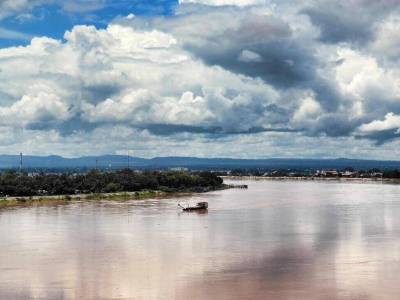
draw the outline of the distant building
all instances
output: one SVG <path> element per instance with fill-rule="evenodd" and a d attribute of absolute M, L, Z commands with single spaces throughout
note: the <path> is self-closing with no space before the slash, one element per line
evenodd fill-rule
<path fill-rule="evenodd" d="M 27 175 L 30 177 L 34 177 L 40 175 L 40 173 L 36 172 L 29 172 Z"/>
<path fill-rule="evenodd" d="M 353 178 L 358 177 L 359 173 L 357 172 L 347 170 L 341 173 L 342 178 L 343 177 L 348 178 Z"/>
<path fill-rule="evenodd" d="M 383 177 L 383 173 L 381 172 L 374 172 L 370 174 L 370 177 L 377 178 L 382 178 Z"/>
<path fill-rule="evenodd" d="M 317 176 L 328 177 L 339 177 L 339 172 L 336 170 L 320 170 L 322 171 L 317 171 Z"/>
<path fill-rule="evenodd" d="M 189 170 L 188 168 L 182 167 L 173 167 L 168 169 L 171 171 L 184 172 L 185 172 Z"/>
<path fill-rule="evenodd" d="M 48 191 L 43 189 L 37 191 L 38 195 L 47 195 L 48 193 Z"/>

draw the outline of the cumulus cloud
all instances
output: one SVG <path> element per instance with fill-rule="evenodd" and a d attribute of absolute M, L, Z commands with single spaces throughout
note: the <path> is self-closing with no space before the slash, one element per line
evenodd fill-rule
<path fill-rule="evenodd" d="M 61 122 L 68 119 L 68 108 L 64 102 L 56 95 L 41 92 L 37 95 L 33 96 L 25 95 L 18 101 L 14 103 L 9 107 L 0 107 L 0 123 L 6 125 L 40 125 L 40 123 L 46 123 L 47 127 L 52 121 Z"/>
<path fill-rule="evenodd" d="M 248 50 L 243 50 L 239 55 L 238 60 L 242 62 L 253 63 L 257 63 L 262 62 L 262 58 L 258 53 Z"/>
<path fill-rule="evenodd" d="M 374 35 L 375 26 L 388 15 L 399 10 L 399 0 L 354 0 L 350 1 L 344 0 L 335 1 L 323 0 L 317 1 L 306 1 L 302 12 L 308 15 L 313 23 L 320 28 L 320 38 L 323 42 L 334 43 L 344 42 L 353 43 L 365 43 L 371 40 Z"/>
<path fill-rule="evenodd" d="M 35 37 L 27 46 L 0 49 L 0 127 L 23 132 L 35 132 L 39 137 L 48 133 L 51 140 L 60 145 L 66 140 L 76 144 L 85 138 L 89 141 L 109 144 L 100 137 L 115 134 L 114 149 L 123 149 L 135 135 L 142 139 L 141 147 L 154 146 L 157 136 L 176 151 L 190 141 L 203 146 L 212 141 L 219 145 L 238 143 L 240 139 L 268 147 L 285 147 L 279 138 L 292 138 L 304 146 L 309 139 L 331 141 L 347 140 L 348 145 L 362 143 L 363 147 L 369 147 L 370 140 L 382 142 L 391 141 L 398 136 L 400 108 L 400 66 L 398 62 L 398 14 L 395 0 L 379 1 L 360 0 L 350 1 L 302 1 L 294 4 L 290 1 L 191 1 L 182 1 L 174 16 L 142 17 L 137 16 L 119 17 L 102 30 L 91 26 L 75 26 L 66 32 L 63 40 Z M 96 10 L 107 2 L 98 1 L 73 1 L 66 10 L 73 11 L 77 5 L 86 4 L 88 10 Z M 19 5 L 7 3 L 8 13 L 30 6 L 22 0 Z M 103 150 L 109 149 L 109 145 L 103 145 Z M 360 14 L 361 18 L 354 18 L 354 14 Z M 263 139 L 278 139 L 267 142 Z"/>
<path fill-rule="evenodd" d="M 324 70 L 326 58 L 318 55 L 315 48 L 315 43 L 312 39 L 312 34 L 308 35 L 298 30 L 288 22 L 268 13 L 252 9 L 241 9 L 233 7 L 226 7 L 219 9 L 204 8 L 199 12 L 180 15 L 178 19 L 157 19 L 150 25 L 171 33 L 178 37 L 178 42 L 184 49 L 200 58 L 204 63 L 210 66 L 219 66 L 229 71 L 256 79 L 262 79 L 264 83 L 272 86 L 281 92 L 283 97 L 291 89 L 311 91 L 324 109 L 330 113 L 335 112 L 338 108 L 342 99 L 341 91 L 336 87 L 336 82 L 332 81 L 325 74 Z M 297 99 L 291 99 L 294 103 L 283 103 L 277 106 L 298 106 L 300 96 L 296 94 Z M 138 19 L 127 24 L 142 29 L 143 23 Z M 215 28 L 215 30 L 206 30 L 203 25 L 205 21 L 209 28 Z M 290 107 L 288 117 L 294 108 Z"/>
<path fill-rule="evenodd" d="M 360 137 L 366 137 L 375 140 L 378 145 L 379 145 L 389 140 L 393 140 L 400 137 L 400 115 L 396 115 L 393 113 L 389 113 L 385 115 L 384 120 L 375 120 L 369 123 L 363 124 L 358 128 L 358 133 Z"/>
<path fill-rule="evenodd" d="M 390 130 L 395 130 L 397 134 L 399 133 L 400 125 L 400 116 L 392 113 L 388 113 L 385 117 L 385 119 L 381 121 L 382 120 L 375 120 L 370 123 L 361 125 L 359 129 L 363 133 L 371 133 Z"/>
<path fill-rule="evenodd" d="M 173 36 L 153 29 L 148 31 L 138 31 L 130 27 L 115 24 L 110 26 L 105 30 L 98 30 L 94 27 L 78 26 L 65 34 L 66 43 L 46 38 L 35 38 L 28 47 L 13 48 L 0 50 L 0 59 L 2 66 L 0 89 L 8 96 L 8 102 L 18 101 L 13 104 L 2 108 L 5 115 L 14 116 L 22 107 L 26 107 L 25 112 L 32 111 L 31 115 L 20 113 L 18 125 L 25 124 L 43 123 L 44 119 L 54 117 L 60 122 L 69 122 L 70 118 L 78 118 L 83 130 L 92 129 L 91 124 L 130 124 L 131 126 L 143 128 L 160 124 L 182 126 L 183 131 L 188 126 L 201 127 L 203 131 L 236 132 L 246 132 L 256 128 L 271 128 L 275 126 L 282 126 L 285 120 L 271 107 L 279 97 L 278 93 L 271 87 L 255 79 L 250 79 L 216 67 L 209 67 L 197 60 L 190 58 L 190 54 L 180 47 Z M 49 91 L 50 96 L 43 95 L 36 97 L 42 91 Z M 16 118 L 10 117 L 8 125 Z"/>
<path fill-rule="evenodd" d="M 400 57 L 400 16 L 396 15 L 388 18 L 380 24 L 377 30 L 375 40 L 372 41 L 371 47 L 374 54 L 379 58 L 388 60 L 390 64 L 392 63 L 396 63 Z"/>

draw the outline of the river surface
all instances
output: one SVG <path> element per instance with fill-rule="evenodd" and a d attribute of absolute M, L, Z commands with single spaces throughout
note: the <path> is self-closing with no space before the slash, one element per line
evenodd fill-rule
<path fill-rule="evenodd" d="M 0 210 L 0 300 L 36 299 L 176 299 L 180 300 L 215 299 L 247 299 L 251 300 L 310 299 L 400 300 L 400 185 L 371 183 L 284 181 L 267 181 L 246 181 L 249 190 L 226 190 L 191 197 L 160 200 L 117 202 L 80 202 L 64 205 L 18 208 Z M 210 207 L 207 214 L 183 213 L 177 208 L 177 203 L 192 204 L 202 200 L 209 201 Z"/>

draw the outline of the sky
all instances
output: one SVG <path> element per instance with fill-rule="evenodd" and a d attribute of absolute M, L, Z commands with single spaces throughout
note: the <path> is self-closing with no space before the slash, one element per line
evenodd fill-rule
<path fill-rule="evenodd" d="M 0 154 L 25 153 L 35 155 L 62 155 L 68 157 L 107 154 L 127 154 L 144 157 L 179 156 L 258 158 L 323 158 L 400 159 L 400 0 L 178 0 L 0 0 Z"/>

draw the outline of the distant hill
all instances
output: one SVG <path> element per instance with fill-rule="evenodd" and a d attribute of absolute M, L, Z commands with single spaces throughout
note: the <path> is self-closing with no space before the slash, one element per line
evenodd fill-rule
<path fill-rule="evenodd" d="M 387 161 L 346 159 L 342 158 L 336 159 L 281 159 L 277 158 L 269 159 L 241 159 L 219 158 L 174 157 L 159 157 L 148 159 L 134 157 L 129 157 L 129 163 L 130 167 L 142 169 L 162 169 L 174 167 L 183 167 L 191 169 L 225 169 L 248 168 L 279 169 L 296 169 L 300 170 L 311 169 L 331 169 L 329 168 L 342 169 L 348 167 L 352 167 L 355 169 L 366 169 L 379 168 L 383 169 L 400 168 L 400 161 Z M 102 156 L 96 156 L 73 158 L 64 158 L 60 156 L 23 156 L 23 167 L 26 169 L 85 169 L 98 167 L 103 168 L 120 169 L 128 166 L 128 157 L 119 155 L 106 155 Z M 15 169 L 19 168 L 20 157 L 17 155 L 0 155 L 0 169 Z"/>

